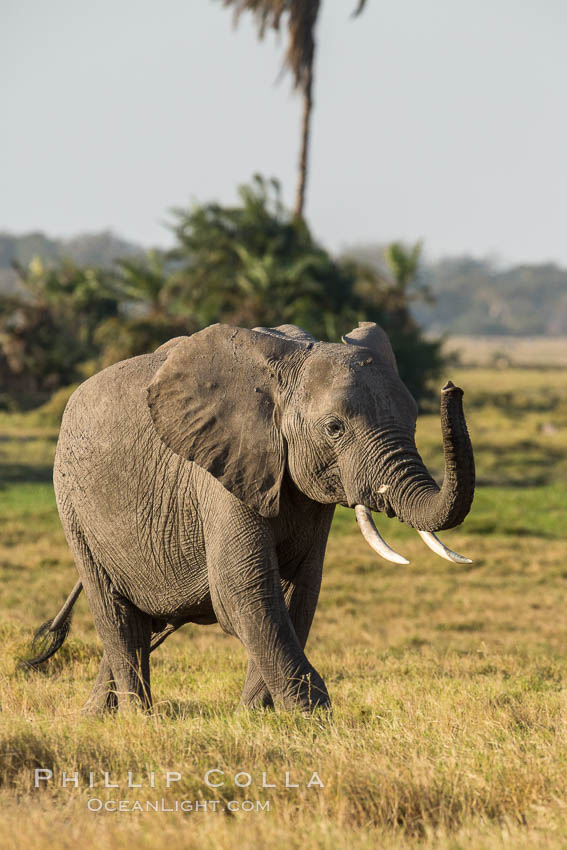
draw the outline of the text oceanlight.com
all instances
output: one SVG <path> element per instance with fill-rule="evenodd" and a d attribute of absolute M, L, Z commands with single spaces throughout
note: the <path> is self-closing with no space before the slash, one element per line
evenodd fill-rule
<path fill-rule="evenodd" d="M 147 812 L 158 812 L 162 813 L 179 812 L 193 813 L 206 812 L 240 811 L 245 812 L 270 811 L 270 800 L 233 800 L 229 801 L 211 800 L 199 800 L 195 801 L 183 799 L 167 800 L 163 798 L 150 800 L 118 800 L 114 799 L 104 800 L 94 797 L 87 800 L 87 809 L 92 812 L 122 812 L 126 813 Z"/>

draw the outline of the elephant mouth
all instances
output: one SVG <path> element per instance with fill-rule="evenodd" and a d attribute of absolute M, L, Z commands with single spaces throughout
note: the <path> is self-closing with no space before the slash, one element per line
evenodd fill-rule
<path fill-rule="evenodd" d="M 385 485 L 383 493 L 379 491 L 373 500 L 364 501 L 364 505 L 372 511 L 385 514 L 389 518 L 396 518 L 397 515 L 395 510 L 387 496 L 387 488 Z"/>
<path fill-rule="evenodd" d="M 341 506 L 353 509 L 358 505 L 362 505 L 373 512 L 385 514 L 389 518 L 396 518 L 397 514 L 395 509 L 388 498 L 387 492 L 389 488 L 387 485 L 382 485 L 374 493 L 366 492 L 362 492 L 358 494 L 358 498 L 351 498 L 347 501 L 340 502 Z"/>

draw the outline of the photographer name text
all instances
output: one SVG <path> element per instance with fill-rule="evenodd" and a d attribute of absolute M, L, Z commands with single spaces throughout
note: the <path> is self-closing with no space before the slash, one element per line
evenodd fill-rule
<path fill-rule="evenodd" d="M 34 773 L 34 789 L 54 785 L 64 788 L 76 788 L 135 789 L 160 787 L 164 784 L 167 789 L 173 788 L 186 779 L 195 779 L 195 774 L 184 775 L 181 771 L 175 770 L 151 771 L 143 775 L 136 775 L 134 771 L 128 770 L 125 777 L 119 777 L 107 771 L 81 770 L 58 771 L 56 774 L 51 768 L 35 768 Z M 253 772 L 242 770 L 233 773 L 217 768 L 209 768 L 200 779 L 207 788 L 219 789 L 228 784 L 241 788 L 248 788 L 252 786 L 262 789 L 271 789 L 324 788 L 325 786 L 317 771 L 308 771 L 303 776 L 295 775 L 290 771 L 286 771 L 280 776 L 272 775 L 269 771 Z"/>

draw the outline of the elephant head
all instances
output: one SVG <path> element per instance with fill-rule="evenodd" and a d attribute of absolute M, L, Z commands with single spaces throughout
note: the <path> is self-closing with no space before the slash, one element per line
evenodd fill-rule
<path fill-rule="evenodd" d="M 362 323 L 338 344 L 320 343 L 296 326 L 248 330 L 222 325 L 212 326 L 192 336 L 169 342 L 163 352 L 166 358 L 148 388 L 148 402 L 158 435 L 171 449 L 214 475 L 232 494 L 267 518 L 279 513 L 280 489 L 286 469 L 297 488 L 313 501 L 354 507 L 363 534 L 376 551 L 391 560 L 408 563 L 382 541 L 373 523 L 370 510 L 382 511 L 415 527 L 429 546 L 449 560 L 468 561 L 445 547 L 432 533 L 459 525 L 470 510 L 474 493 L 474 460 L 462 407 L 462 390 L 449 383 L 441 390 L 441 418 L 445 463 L 444 481 L 440 488 L 426 470 L 415 445 L 417 406 L 398 374 L 395 358 L 386 333 L 374 323 Z"/>

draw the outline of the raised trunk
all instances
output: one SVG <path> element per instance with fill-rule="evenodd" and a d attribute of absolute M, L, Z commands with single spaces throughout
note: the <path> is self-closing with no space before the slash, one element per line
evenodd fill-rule
<path fill-rule="evenodd" d="M 463 411 L 462 401 L 463 391 L 448 381 L 441 394 L 441 420 L 445 466 L 444 480 L 441 489 L 432 479 L 417 453 L 404 459 L 403 464 L 398 464 L 398 475 L 393 479 L 388 494 L 388 499 L 398 518 L 415 528 L 432 532 L 452 528 L 460 524 L 469 512 L 473 500 L 475 485 L 474 457 Z"/>

